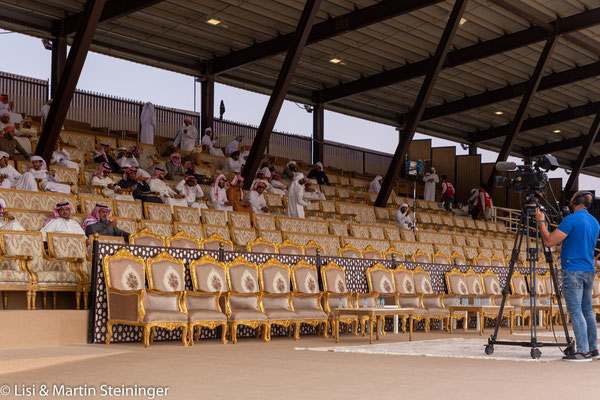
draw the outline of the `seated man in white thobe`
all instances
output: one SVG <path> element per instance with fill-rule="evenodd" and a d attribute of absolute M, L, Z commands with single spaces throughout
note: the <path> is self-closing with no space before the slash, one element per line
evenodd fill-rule
<path fill-rule="evenodd" d="M 236 174 L 236 175 L 241 173 L 242 166 L 242 162 L 240 159 L 240 155 L 239 151 L 236 151 L 231 154 L 229 158 L 226 159 L 223 169 L 224 172 L 232 172 Z"/>
<path fill-rule="evenodd" d="M 67 194 L 71 194 L 71 189 L 70 185 L 58 183 L 56 176 L 56 171 L 52 170 L 48 172 L 46 162 L 42 157 L 32 155 L 31 160 L 33 168 L 28 170 L 24 175 L 31 174 L 37 180 L 41 180 L 41 186 L 44 191 L 46 191 Z"/>
<path fill-rule="evenodd" d="M 403 203 L 398 210 L 393 213 L 394 222 L 396 226 L 402 229 L 412 229 L 413 225 L 412 221 L 409 215 L 409 207 L 407 203 Z"/>
<path fill-rule="evenodd" d="M 9 111 L 11 110 L 9 97 L 8 94 L 4 93 L 3 93 L 1 94 L 0 95 L 0 114 L 4 112 Z"/>
<path fill-rule="evenodd" d="M 139 163 L 136 157 L 140 155 L 141 151 L 138 146 L 132 146 L 126 151 L 125 155 L 117 159 L 117 163 L 125 170 L 131 167 L 137 168 L 137 173 L 138 177 L 149 178 L 152 176 L 148 172 L 141 168 Z"/>
<path fill-rule="evenodd" d="M 284 194 L 282 195 L 287 195 L 287 185 L 281 180 L 281 176 L 278 171 L 273 171 L 271 174 L 271 186 L 272 186 L 274 190 L 278 190 L 282 192 Z"/>
<path fill-rule="evenodd" d="M 6 210 L 6 203 L 4 199 L 0 198 L 0 230 L 4 230 L 9 231 L 9 230 L 18 231 L 25 231 L 25 228 L 20 224 L 18 220 L 7 211 Z"/>
<path fill-rule="evenodd" d="M 184 195 L 188 206 L 198 208 L 200 209 L 205 208 L 209 208 L 203 202 L 199 201 L 204 195 L 204 194 L 201 188 L 197 183 L 195 176 L 191 175 L 187 175 L 184 179 L 179 182 L 176 187 L 177 191 L 182 195 Z"/>
<path fill-rule="evenodd" d="M 12 188 L 20 190 L 34 191 L 38 191 L 38 186 L 32 174 L 21 175 L 12 165 L 8 164 L 9 156 L 7 152 L 0 151 L 0 173 L 3 177 L 0 187 L 5 188 Z"/>
<path fill-rule="evenodd" d="M 265 185 L 261 182 L 257 182 L 252 189 L 246 196 L 246 201 L 251 205 L 253 213 L 258 214 L 264 214 L 262 215 L 270 214 L 269 208 L 264 198 Z"/>
<path fill-rule="evenodd" d="M 60 152 L 57 148 L 52 155 L 52 163 L 55 165 L 70 168 L 76 169 L 79 174 L 79 163 L 72 161 L 70 153 L 66 149 L 62 148 L 61 148 Z M 56 146 L 60 145 L 60 139 Z"/>
<path fill-rule="evenodd" d="M 377 175 L 371 182 L 370 181 L 368 192 L 373 193 L 379 193 L 379 192 L 381 188 L 381 180 L 383 179 L 382 176 Z"/>
<path fill-rule="evenodd" d="M 215 180 L 208 194 L 209 204 L 209 208 L 214 209 L 228 211 L 233 211 L 233 203 L 227 199 L 227 194 L 225 188 L 227 183 L 227 179 L 224 174 L 220 174 Z"/>
<path fill-rule="evenodd" d="M 93 186 L 100 186 L 104 188 L 103 191 L 104 196 L 113 198 L 119 200 L 123 200 L 134 201 L 134 199 L 131 195 L 123 193 L 121 189 L 110 176 L 112 169 L 109 163 L 105 162 L 101 162 L 95 174 L 92 178 L 90 184 Z"/>
<path fill-rule="evenodd" d="M 229 155 L 235 152 L 239 152 L 240 148 L 241 141 L 243 140 L 243 136 L 242 135 L 238 135 L 227 145 L 225 153 Z"/>
<path fill-rule="evenodd" d="M 187 117 L 184 120 L 184 125 L 180 129 L 177 134 L 174 141 L 174 146 L 181 149 L 184 153 L 185 157 L 189 153 L 193 152 L 198 141 L 198 132 L 196 128 L 192 125 L 192 119 Z"/>
<path fill-rule="evenodd" d="M 201 141 L 202 145 L 203 145 L 207 146 L 209 150 L 209 154 L 217 156 L 223 157 L 225 156 L 223 152 L 220 148 L 216 148 L 215 146 L 216 142 L 216 137 L 212 137 L 213 135 L 212 130 L 209 126 L 209 128 L 206 128 L 203 136 Z"/>
<path fill-rule="evenodd" d="M 305 183 L 305 190 L 304 197 L 306 198 L 318 200 L 326 200 L 325 196 L 314 186 L 313 185 L 311 181 L 307 180 Z"/>
<path fill-rule="evenodd" d="M 304 200 L 304 196 L 305 192 L 304 185 L 307 180 L 302 173 L 296 173 L 296 174 L 288 192 L 287 213 L 287 217 L 300 218 L 304 218 L 305 214 L 304 207 L 310 205 L 310 201 Z"/>
<path fill-rule="evenodd" d="M 56 208 L 54 210 L 54 214 L 45 221 L 44 226 L 40 229 L 45 242 L 47 239 L 47 233 L 61 233 L 85 235 L 85 233 L 81 226 L 74 220 L 73 220 L 71 215 L 72 211 L 71 205 L 67 202 L 56 204 Z"/>
<path fill-rule="evenodd" d="M 17 147 L 18 151 L 25 156 L 31 154 L 32 150 L 31 144 L 30 140 L 17 129 L 16 128 L 13 122 L 10 121 L 10 112 L 4 112 L 0 117 L 0 132 L 7 132 L 12 131 L 11 136 L 13 140 L 17 142 L 20 147 L 24 150 L 22 151 Z"/>
<path fill-rule="evenodd" d="M 185 195 L 179 194 L 172 189 L 165 181 L 166 177 L 166 171 L 160 168 L 155 168 L 153 176 L 149 179 L 148 183 L 151 191 L 157 193 L 162 199 L 165 204 L 169 204 L 171 206 L 171 210 L 174 206 L 188 207 L 188 204 L 185 198 Z"/>

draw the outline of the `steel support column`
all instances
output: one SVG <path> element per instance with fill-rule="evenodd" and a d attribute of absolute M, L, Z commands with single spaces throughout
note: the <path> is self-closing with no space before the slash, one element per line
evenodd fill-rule
<path fill-rule="evenodd" d="M 63 33 L 59 31 L 56 37 L 52 39 L 51 62 L 51 80 L 50 97 L 53 98 L 56 92 L 60 78 L 65 66 L 67 57 L 67 43 L 66 38 Z"/>
<path fill-rule="evenodd" d="M 469 143 L 468 154 L 471 155 L 477 155 L 477 151 L 478 149 L 476 143 L 471 143 L 470 145 Z"/>
<path fill-rule="evenodd" d="M 324 161 L 324 107 L 322 103 L 317 103 L 313 108 L 313 149 L 312 160 L 313 164 Z"/>
<path fill-rule="evenodd" d="M 214 119 L 214 76 L 211 74 L 207 74 L 205 80 L 201 81 L 201 129 L 200 136 L 202 136 L 207 128 L 213 129 Z"/>
<path fill-rule="evenodd" d="M 82 18 L 73 41 L 67 60 L 56 89 L 53 103 L 47 118 L 36 149 L 36 155 L 40 156 L 45 159 L 48 165 L 60 134 L 60 131 L 65 119 L 92 40 L 97 25 L 106 0 L 88 0 L 82 13 Z"/>
<path fill-rule="evenodd" d="M 509 133 L 507 135 L 497 158 L 496 163 L 506 161 L 511 151 L 517 136 L 520 131 L 522 125 L 527 111 L 536 92 L 540 83 L 544 71 L 558 37 L 553 34 L 547 41 L 540 55 L 532 76 L 529 81 L 528 88 L 521 101 L 513 120 L 510 125 Z M 496 174 L 495 166 L 491 172 L 486 186 L 489 192 L 493 187 Z"/>
<path fill-rule="evenodd" d="M 563 191 L 567 193 L 573 190 L 573 188 L 579 175 L 585 166 L 587 160 L 590 153 L 591 148 L 592 144 L 596 142 L 600 128 L 600 107 L 590 128 L 589 133 L 585 136 L 585 140 L 577 159 L 573 167 L 572 171 Z"/>
<path fill-rule="evenodd" d="M 460 20 L 466 8 L 467 0 L 456 0 L 443 33 L 438 44 L 436 51 L 428 66 L 426 75 L 419 92 L 417 98 L 407 119 L 406 125 L 402 131 L 396 151 L 386 174 L 380 191 L 375 202 L 375 206 L 385 207 L 388 199 L 399 175 L 401 167 L 424 111 L 431 93 L 446 59 L 447 54 L 459 25 Z"/>
<path fill-rule="evenodd" d="M 321 0 L 307 0 L 291 44 L 282 66 L 262 119 L 257 131 L 255 139 L 243 170 L 243 176 L 245 179 L 244 188 L 249 190 L 257 170 L 265 152 L 268 143 L 273 129 L 286 96 L 293 76 L 305 46 L 319 7 Z"/>

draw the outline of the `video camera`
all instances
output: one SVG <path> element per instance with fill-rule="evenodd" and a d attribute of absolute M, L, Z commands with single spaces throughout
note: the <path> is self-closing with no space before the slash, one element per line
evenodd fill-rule
<path fill-rule="evenodd" d="M 548 183 L 548 179 L 547 172 L 555 170 L 559 167 L 558 162 L 554 156 L 550 155 L 544 155 L 532 165 L 524 165 L 518 166 L 513 162 L 498 162 L 495 168 L 499 171 L 511 171 L 516 170 L 516 176 L 511 179 L 501 176 L 495 176 L 495 186 L 506 186 L 511 188 L 516 192 L 542 192 Z"/>

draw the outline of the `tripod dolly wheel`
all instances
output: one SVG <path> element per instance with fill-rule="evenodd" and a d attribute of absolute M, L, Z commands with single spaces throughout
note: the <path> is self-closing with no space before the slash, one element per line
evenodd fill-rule
<path fill-rule="evenodd" d="M 485 353 L 488 355 L 492 355 L 494 352 L 494 348 L 493 344 L 487 344 L 485 348 Z"/>
<path fill-rule="evenodd" d="M 540 350 L 536 348 L 532 348 L 530 353 L 532 358 L 534 359 L 538 359 L 540 358 L 542 354 Z"/>

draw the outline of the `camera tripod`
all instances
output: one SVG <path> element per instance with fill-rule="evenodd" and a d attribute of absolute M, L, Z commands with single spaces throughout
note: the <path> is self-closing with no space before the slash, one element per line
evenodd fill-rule
<path fill-rule="evenodd" d="M 539 204 L 535 194 L 527 194 L 526 199 L 526 205 L 522 212 L 510 259 L 508 276 L 502 292 L 502 299 L 493 335 L 488 339 L 488 343 L 485 347 L 485 353 L 489 355 L 493 354 L 495 345 L 504 345 L 526 347 L 531 348 L 531 357 L 538 360 L 541 356 L 540 347 L 558 347 L 565 346 L 564 354 L 574 354 L 574 343 L 569 333 L 562 302 L 562 296 L 558 283 L 552 257 L 551 250 L 542 243 L 546 260 L 549 266 L 552 282 L 555 289 L 557 303 L 566 340 L 564 343 L 538 342 L 537 337 L 537 332 L 535 320 L 537 316 L 536 277 L 536 264 L 539 252 L 539 230 L 536 222 L 535 239 L 535 246 L 531 246 L 529 230 L 530 222 L 535 220 L 536 208 L 544 209 Z M 506 341 L 498 340 L 498 331 L 506 302 L 510 289 L 510 284 L 514 271 L 516 262 L 520 253 L 522 242 L 526 238 L 527 254 L 527 265 L 529 276 L 530 288 L 529 303 L 531 307 L 530 312 L 531 337 L 530 341 Z M 520 322 L 524 324 L 524 316 Z M 548 323 L 552 323 L 551 316 Z"/>

